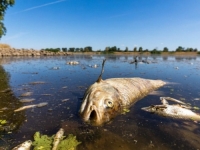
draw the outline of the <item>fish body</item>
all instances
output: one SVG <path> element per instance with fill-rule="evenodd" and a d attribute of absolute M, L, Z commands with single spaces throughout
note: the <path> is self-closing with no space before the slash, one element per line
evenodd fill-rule
<path fill-rule="evenodd" d="M 42 102 L 42 103 L 31 105 L 23 106 L 13 111 L 16 112 L 24 110 L 31 108 L 38 107 L 42 107 L 48 105 L 48 103 L 46 102 Z"/>
<path fill-rule="evenodd" d="M 29 140 L 27 141 L 26 141 L 23 143 L 13 148 L 12 150 L 30 150 L 32 143 L 32 142 L 33 141 Z"/>
<path fill-rule="evenodd" d="M 26 103 L 31 102 L 35 100 L 34 98 L 29 98 L 31 99 L 28 98 L 26 99 L 20 99 L 19 101 L 23 103 Z"/>
<path fill-rule="evenodd" d="M 78 65 L 80 63 L 76 61 L 70 61 L 68 62 L 67 63 L 67 64 L 72 65 Z"/>
<path fill-rule="evenodd" d="M 27 97 L 32 95 L 32 92 L 26 92 L 22 94 L 21 93 L 21 97 Z"/>
<path fill-rule="evenodd" d="M 48 103 L 47 102 L 43 102 L 38 104 L 37 103 L 37 107 L 42 107 L 48 105 Z"/>
<path fill-rule="evenodd" d="M 64 134 L 64 130 L 65 129 L 61 128 L 60 129 L 56 134 L 54 138 L 53 146 L 52 150 L 57 150 L 58 145 L 62 139 Z"/>
<path fill-rule="evenodd" d="M 110 79 L 97 81 L 89 87 L 85 93 L 85 94 L 80 110 L 80 114 L 82 118 L 85 122 L 88 122 L 94 125 L 101 125 L 111 120 L 122 111 L 124 107 L 129 107 L 137 101 L 147 95 L 151 92 L 164 85 L 165 85 L 165 82 L 160 80 L 152 80 L 140 78 L 112 78 Z"/>
<path fill-rule="evenodd" d="M 16 112 L 24 110 L 31 108 L 33 108 L 37 106 L 38 105 L 26 105 L 28 106 L 23 106 L 13 111 Z"/>
<path fill-rule="evenodd" d="M 154 113 L 161 116 L 167 117 L 171 117 L 177 119 L 191 120 L 200 121 L 200 115 L 199 115 L 191 110 L 183 107 L 180 105 L 153 105 L 155 106 L 151 106 L 142 108 L 142 110 L 149 112 Z"/>
<path fill-rule="evenodd" d="M 29 84 L 33 85 L 40 84 L 45 84 L 45 82 L 43 81 L 38 81 L 34 82 L 30 82 Z"/>
<path fill-rule="evenodd" d="M 169 97 L 160 97 L 160 98 L 162 105 L 154 105 L 147 107 L 143 107 L 142 110 L 149 112 L 154 113 L 158 115 L 166 117 L 170 117 L 178 119 L 191 120 L 200 121 L 200 115 L 196 113 L 189 109 L 193 108 L 192 107 L 187 105 L 187 104 L 179 100 Z M 169 105 L 168 100 L 174 102 L 179 104 L 177 104 Z"/>

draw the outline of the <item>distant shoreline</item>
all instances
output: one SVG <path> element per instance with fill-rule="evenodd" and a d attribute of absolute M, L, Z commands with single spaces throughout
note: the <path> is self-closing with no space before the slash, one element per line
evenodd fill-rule
<path fill-rule="evenodd" d="M 142 55 L 151 56 L 155 55 L 168 56 L 200 56 L 200 52 L 198 55 L 198 52 L 162 52 L 159 54 L 152 54 L 149 52 L 116 52 L 110 53 L 98 52 L 95 51 L 91 52 L 68 52 L 69 55 L 74 55 L 78 54 L 89 55 L 99 54 L 103 54 L 107 55 L 105 54 L 121 55 Z"/>

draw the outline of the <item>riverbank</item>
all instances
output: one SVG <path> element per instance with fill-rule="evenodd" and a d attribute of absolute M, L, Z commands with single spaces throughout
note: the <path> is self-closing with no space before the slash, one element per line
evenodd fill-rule
<path fill-rule="evenodd" d="M 136 55 L 134 56 L 142 55 L 146 56 L 155 55 L 164 55 L 169 56 L 173 55 L 182 56 L 196 56 L 200 55 L 200 52 L 171 52 L 173 51 L 167 52 L 161 52 L 153 54 L 150 52 L 135 52 L 131 51 L 127 52 L 101 52 L 97 51 L 89 52 L 54 52 L 42 50 L 27 49 L 23 49 L 7 48 L 0 48 L 0 57 L 15 56 L 52 56 L 75 55 L 79 54 L 84 55 L 95 55 L 106 54 L 123 55 Z"/>

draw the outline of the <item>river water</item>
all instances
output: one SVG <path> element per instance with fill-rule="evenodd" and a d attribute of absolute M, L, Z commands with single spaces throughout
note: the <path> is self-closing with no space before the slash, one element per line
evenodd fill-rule
<path fill-rule="evenodd" d="M 43 134 L 51 135 L 56 133 L 60 127 L 64 127 L 66 135 L 71 134 L 76 135 L 77 140 L 83 142 L 76 148 L 79 150 L 91 150 L 95 149 L 116 150 L 130 150 L 134 149 L 143 150 L 149 149 L 166 150 L 188 149 L 192 150 L 200 149 L 200 123 L 190 120 L 181 120 L 163 117 L 143 111 L 141 108 L 153 105 L 160 105 L 160 96 L 171 97 L 184 101 L 197 109 L 194 112 L 199 113 L 200 103 L 200 57 L 196 56 L 141 56 L 137 59 L 144 62 L 130 63 L 134 61 L 134 56 L 130 55 L 71 55 L 69 56 L 41 57 L 14 57 L 0 58 L 0 62 L 8 77 L 8 84 L 13 93 L 12 100 L 5 100 L 1 97 L 0 108 L 7 107 L 7 112 L 2 111 L 4 118 L 9 115 L 9 120 L 15 124 L 15 129 L 11 131 L 2 133 L 1 146 L 5 144 L 11 147 L 30 139 L 31 141 L 35 132 L 38 131 Z M 104 70 L 103 79 L 120 77 L 138 77 L 150 79 L 160 79 L 166 81 L 168 84 L 161 88 L 156 92 L 150 94 L 134 104 L 128 113 L 119 115 L 111 122 L 102 126 L 97 127 L 86 124 L 82 121 L 78 113 L 83 97 L 85 90 L 96 81 L 101 71 L 101 63 L 104 58 L 107 59 Z M 33 108 L 14 113 L 13 110 L 21 106 L 40 103 L 43 102 L 48 102 L 48 105 L 40 108 Z M 26 92 L 33 92 L 28 98 L 34 98 L 35 100 L 29 103 L 22 103 L 18 101 L 22 99 L 21 95 Z M 68 65 L 67 61 L 78 61 L 79 65 Z M 41 84 L 30 84 L 37 81 L 45 82 Z M 97 67 L 93 67 L 96 63 Z M 146 60 L 149 63 L 144 63 Z"/>

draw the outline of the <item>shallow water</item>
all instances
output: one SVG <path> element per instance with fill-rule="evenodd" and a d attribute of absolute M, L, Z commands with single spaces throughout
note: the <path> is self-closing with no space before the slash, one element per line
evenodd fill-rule
<path fill-rule="evenodd" d="M 141 56 L 137 59 L 150 61 L 149 64 L 139 62 L 137 65 L 130 63 L 134 60 L 134 56 L 95 55 L 91 56 L 83 55 L 74 55 L 72 56 L 46 57 L 26 57 L 0 58 L 0 61 L 4 69 L 9 75 L 9 84 L 14 96 L 13 101 L 8 101 L 9 105 L 7 112 L 10 116 L 10 122 L 15 122 L 16 128 L 8 134 L 3 132 L 3 140 L 0 141 L 1 146 L 6 144 L 12 147 L 26 140 L 33 139 L 33 135 L 36 131 L 40 131 L 41 133 L 50 135 L 55 134 L 60 127 L 64 127 L 66 135 L 70 133 L 76 135 L 77 139 L 82 142 L 78 147 L 78 150 L 92 149 L 122 149 L 126 150 L 133 149 L 160 149 L 164 150 L 171 149 L 188 149 L 195 150 L 200 148 L 200 126 L 198 122 L 181 120 L 166 118 L 145 112 L 140 109 L 143 107 L 149 106 L 152 104 L 160 104 L 159 96 L 167 96 L 183 100 L 193 106 L 200 107 L 200 57 L 150 56 L 149 57 Z M 94 127 L 87 124 L 83 123 L 79 116 L 78 111 L 80 107 L 84 93 L 88 86 L 94 83 L 97 79 L 101 70 L 101 63 L 104 58 L 107 59 L 104 70 L 103 79 L 118 77 L 139 77 L 153 79 L 160 79 L 169 83 L 161 88 L 155 93 L 147 96 L 133 105 L 128 113 L 117 116 L 111 123 L 98 127 Z M 24 105 L 41 103 L 42 102 L 48 102 L 48 105 L 40 108 L 33 108 L 14 113 L 13 110 Z M 32 94 L 25 98 L 34 98 L 35 100 L 29 103 L 22 103 L 18 101 L 22 99 L 21 94 L 27 92 L 32 92 Z M 65 63 L 72 60 L 78 61 L 80 65 L 68 65 Z M 5 107 L 6 103 L 1 104 L 3 101 L 1 96 L 0 108 Z M 37 82 L 39 81 L 45 82 L 40 84 L 29 84 L 32 82 Z M 97 68 L 91 67 L 97 63 Z M 195 111 L 199 113 L 200 109 Z"/>

